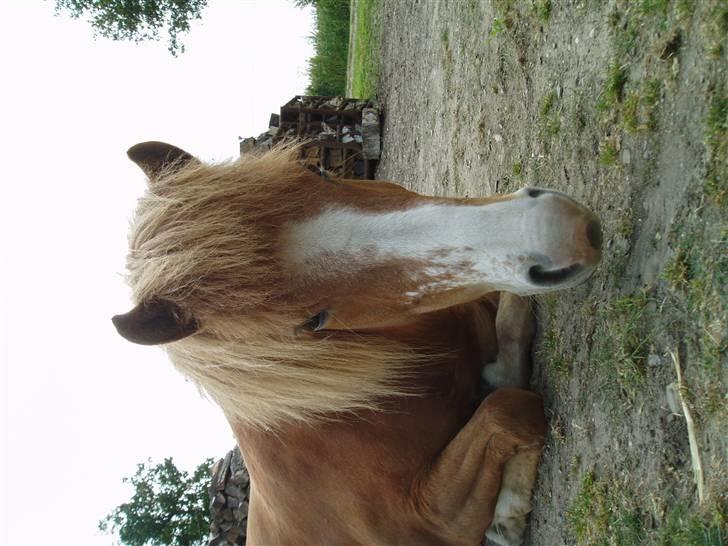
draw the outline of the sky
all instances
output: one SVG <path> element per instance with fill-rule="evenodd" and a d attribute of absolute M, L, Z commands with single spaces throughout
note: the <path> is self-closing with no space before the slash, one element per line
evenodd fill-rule
<path fill-rule="evenodd" d="M 311 11 L 295 8 L 290 1 L 260 0 L 212 1 L 184 39 L 187 52 L 173 59 L 163 42 L 137 45 L 94 38 L 86 22 L 54 15 L 53 2 L 0 0 L 0 249 L 0 406 L 0 545 L 110 545 L 114 538 L 97 531 L 97 522 L 132 494 L 121 478 L 132 475 L 138 463 L 172 456 L 178 465 L 190 471 L 206 457 L 222 457 L 235 443 L 221 412 L 173 369 L 160 348 L 131 345 L 116 334 L 109 317 L 131 309 L 130 293 L 123 280 L 129 218 L 146 182 L 142 174 L 124 152 L 135 143 L 153 139 L 170 142 L 205 160 L 221 160 L 238 155 L 238 136 L 255 136 L 267 129 L 269 114 L 307 87 L 306 61 L 310 56 Z"/>

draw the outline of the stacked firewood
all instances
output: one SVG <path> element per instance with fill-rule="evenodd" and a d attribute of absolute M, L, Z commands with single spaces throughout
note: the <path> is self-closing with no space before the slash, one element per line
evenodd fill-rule
<path fill-rule="evenodd" d="M 255 138 L 240 139 L 241 155 L 265 151 L 278 141 L 300 139 L 306 142 L 301 152 L 301 160 L 304 165 L 315 172 L 325 172 L 333 176 L 344 178 L 373 178 L 375 163 L 380 157 L 380 143 L 379 112 L 370 101 L 341 97 L 297 96 L 281 107 L 280 115 L 272 115 L 268 130 Z"/>
<path fill-rule="evenodd" d="M 246 534 L 250 487 L 250 479 L 239 450 L 237 446 L 211 468 L 211 483 L 208 490 L 210 499 L 210 514 L 211 520 L 209 546 L 244 546 L 246 542 Z"/>

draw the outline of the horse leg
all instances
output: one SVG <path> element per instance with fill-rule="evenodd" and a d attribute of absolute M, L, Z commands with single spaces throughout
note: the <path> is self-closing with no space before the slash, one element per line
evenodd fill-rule
<path fill-rule="evenodd" d="M 529 299 L 506 292 L 501 292 L 496 318 L 496 333 L 498 344 L 498 354 L 495 362 L 486 364 L 481 374 L 488 388 L 493 389 L 507 386 L 523 388 L 528 388 L 531 371 L 531 365 L 530 352 L 536 326 Z"/>
<path fill-rule="evenodd" d="M 528 299 L 505 292 L 501 294 L 496 319 L 496 332 L 499 350 L 496 362 L 486 365 L 483 371 L 483 377 L 488 386 L 497 388 L 507 386 L 528 387 L 531 369 L 530 349 L 535 330 L 535 319 Z M 541 450 L 531 450 L 517 454 L 506 463 L 493 520 L 485 535 L 498 544 L 507 545 L 521 544 L 527 523 L 527 516 L 532 508 L 531 503 L 532 491 L 536 480 Z"/>
<path fill-rule="evenodd" d="M 522 457 L 538 460 L 546 427 L 541 396 L 521 389 L 502 388 L 486 397 L 469 421 L 448 444 L 415 487 L 413 502 L 431 530 L 447 544 L 478 545 L 497 510 L 502 481 L 505 477 L 513 482 L 522 479 L 519 467 L 508 468 L 508 461 Z"/>

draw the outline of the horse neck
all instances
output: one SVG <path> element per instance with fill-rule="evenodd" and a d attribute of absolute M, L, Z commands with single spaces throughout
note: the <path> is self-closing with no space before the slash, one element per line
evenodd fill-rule
<path fill-rule="evenodd" d="M 408 343 L 430 344 L 434 349 L 447 347 L 455 348 L 416 372 L 411 379 L 422 395 L 386 400 L 381 411 L 327 416 L 314 423 L 284 423 L 268 431 L 245 425 L 232 425 L 261 503 L 276 507 L 276 514 L 285 513 L 288 505 L 293 513 L 304 503 L 312 502 L 311 492 L 316 490 L 322 499 L 339 499 L 332 504 L 361 501 L 375 491 L 402 491 L 408 488 L 419 469 L 428 464 L 470 417 L 479 402 L 479 380 L 483 359 L 492 358 L 496 352 L 494 326 L 495 305 L 492 299 L 426 316 L 419 323 L 382 333 Z M 341 495 L 354 496 L 358 499 L 340 499 Z M 336 508 L 328 505 L 319 510 Z"/>

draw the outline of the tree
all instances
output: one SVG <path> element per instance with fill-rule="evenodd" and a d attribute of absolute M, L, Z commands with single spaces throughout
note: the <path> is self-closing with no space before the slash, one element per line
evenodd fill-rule
<path fill-rule="evenodd" d="M 168 50 L 175 56 L 185 51 L 177 36 L 190 30 L 190 21 L 201 18 L 201 13 L 208 0 L 56 0 L 56 12 L 66 11 L 74 18 L 86 17 L 94 30 L 94 34 L 115 40 L 131 40 L 137 43 L 148 40 L 159 40 L 160 31 L 166 29 L 168 36 Z"/>
<path fill-rule="evenodd" d="M 209 458 L 199 465 L 191 476 L 186 471 L 178 469 L 171 458 L 166 458 L 163 463 L 152 466 L 151 461 L 137 465 L 137 472 L 132 477 L 124 478 L 124 483 L 131 483 L 135 491 L 131 499 L 115 508 L 109 515 L 99 522 L 99 528 L 105 532 L 118 534 L 119 541 L 123 544 L 133 546 L 194 546 L 206 544 L 209 533 L 209 501 L 208 488 L 213 460 Z"/>

